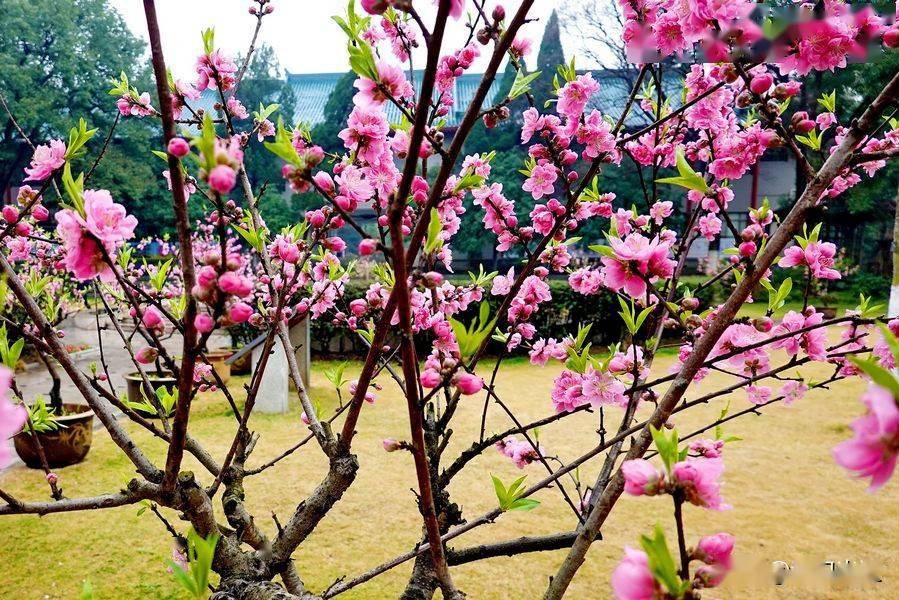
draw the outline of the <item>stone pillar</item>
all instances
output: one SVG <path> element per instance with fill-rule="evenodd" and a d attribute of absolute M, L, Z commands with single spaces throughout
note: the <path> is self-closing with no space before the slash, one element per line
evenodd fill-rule
<path fill-rule="evenodd" d="M 304 384 L 308 389 L 310 378 L 310 332 L 309 319 L 306 318 L 291 327 L 289 334 L 291 345 L 296 349 L 295 353 L 297 364 Z"/>
<path fill-rule="evenodd" d="M 256 409 L 263 413 L 284 413 L 288 412 L 289 396 L 289 371 L 285 352 L 282 344 L 276 341 L 273 345 L 260 385 L 255 405 Z M 252 350 L 252 363 L 254 372 L 262 356 L 264 344 L 260 343 Z"/>

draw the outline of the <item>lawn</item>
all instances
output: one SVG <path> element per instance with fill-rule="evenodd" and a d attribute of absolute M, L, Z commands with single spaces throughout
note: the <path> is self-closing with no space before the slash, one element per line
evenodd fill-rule
<path fill-rule="evenodd" d="M 828 454 L 832 446 L 849 435 L 846 424 L 860 412 L 861 381 L 851 381 L 813 392 L 797 405 L 768 407 L 764 416 L 747 416 L 728 425 L 726 432 L 744 439 L 727 447 L 724 496 L 734 509 L 716 514 L 690 506 L 684 512 L 689 539 L 723 530 L 737 535 L 739 564 L 748 565 L 754 561 L 861 560 L 878 567 L 885 582 L 862 592 L 824 592 L 807 586 L 732 585 L 712 595 L 725 598 L 892 598 L 899 570 L 894 558 L 899 550 L 899 483 L 894 482 L 874 496 L 836 467 Z M 83 579 L 91 580 L 98 598 L 183 598 L 164 566 L 172 548 L 161 525 L 149 512 L 139 517 L 135 506 L 99 512 L 0 519 L 4 566 L 0 573 L 0 597 L 21 599 L 76 598 Z M 388 380 L 374 405 L 365 405 L 355 446 L 362 466 L 356 483 L 294 557 L 307 587 L 320 591 L 340 576 L 357 574 L 411 547 L 419 534 L 419 523 L 413 497 L 414 473 L 410 454 L 383 452 L 380 441 L 386 437 L 404 438 L 407 431 L 405 402 Z M 670 504 L 663 499 L 623 497 L 603 530 L 604 540 L 596 543 L 570 590 L 570 598 L 611 598 L 608 576 L 626 545 L 636 545 L 639 534 L 650 530 L 656 521 L 670 525 Z M 497 559 L 454 568 L 455 582 L 474 599 L 538 598 L 564 555 L 563 551 Z M 273 509 L 282 521 L 318 482 L 327 465 L 312 445 L 246 484 L 249 507 L 269 534 L 276 528 L 268 516 Z M 531 512 L 509 514 L 454 541 L 456 548 L 487 541 L 571 529 L 572 517 L 554 489 L 536 495 L 543 504 Z M 107 437 L 99 433 L 86 463 L 59 471 L 65 494 L 74 497 L 112 490 L 131 477 L 131 468 Z M 537 368 L 517 359 L 507 366 L 498 390 L 524 420 L 547 415 L 551 409 L 549 394 L 557 367 Z M 490 473 L 508 482 L 522 472 L 492 449 L 459 476 L 450 490 L 468 518 L 478 516 L 495 505 Z M 541 430 L 540 438 L 548 451 L 568 461 L 594 445 L 597 416 L 583 413 Z M 197 402 L 190 430 L 219 457 L 226 452 L 234 426 L 219 395 L 207 395 Z M 254 415 L 251 425 L 262 436 L 248 466 L 259 465 L 305 433 L 297 410 L 282 416 Z M 476 436 L 483 399 L 470 397 L 460 408 L 448 456 L 454 456 Z M 409 571 L 408 563 L 344 595 L 348 598 L 391 598 L 399 595 Z M 0 476 L 2 487 L 22 499 L 45 499 L 47 490 L 40 473 L 17 468 Z M 688 432 L 721 411 L 726 399 L 677 419 L 678 429 Z M 321 373 L 329 364 L 315 363 L 312 394 L 330 407 L 337 401 Z M 725 375 L 713 373 L 690 397 L 723 382 Z M 489 429 L 499 430 L 508 424 L 498 412 L 490 412 Z M 598 467 L 594 461 L 581 470 L 583 479 L 592 481 Z M 531 481 L 543 476 L 539 464 L 525 469 Z M 656 363 L 660 373 L 667 370 L 673 358 L 665 355 Z M 827 366 L 819 365 L 809 371 L 811 377 L 824 378 Z M 150 441 L 153 456 L 161 462 L 163 446 Z M 732 396 L 733 407 L 746 407 L 744 393 Z M 147 436 L 135 432 L 136 439 L 148 443 Z"/>

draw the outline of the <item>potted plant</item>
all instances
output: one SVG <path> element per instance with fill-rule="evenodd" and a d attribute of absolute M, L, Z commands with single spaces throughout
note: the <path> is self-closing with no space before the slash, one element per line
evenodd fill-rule
<path fill-rule="evenodd" d="M 222 383 L 227 383 L 230 378 L 232 370 L 232 365 L 225 361 L 235 353 L 230 349 L 223 348 L 219 349 L 214 349 L 207 351 L 204 355 L 209 363 L 219 376 Z M 216 383 L 210 374 L 208 383 Z"/>
<path fill-rule="evenodd" d="M 55 361 L 39 355 L 51 381 L 49 407 L 42 396 L 36 397 L 32 403 L 26 404 L 28 419 L 22 431 L 13 437 L 15 450 L 27 467 L 38 469 L 46 467 L 58 468 L 82 462 L 91 448 L 94 413 L 84 404 L 63 402 L 61 395 L 61 381 Z M 16 365 L 24 347 L 24 339 L 18 339 L 10 345 L 5 326 L 0 328 L 0 356 L 6 365 Z"/>
<path fill-rule="evenodd" d="M 257 332 L 249 323 L 242 323 L 233 325 L 227 329 L 232 341 L 233 353 L 255 339 Z M 236 360 L 230 362 L 230 373 L 237 375 L 247 375 L 251 372 L 252 360 L 251 353 L 246 353 Z"/>
<path fill-rule="evenodd" d="M 167 408 L 162 398 L 177 397 L 177 388 L 178 382 L 171 372 L 160 369 L 155 371 L 148 371 L 144 373 L 154 394 L 154 399 L 147 398 L 145 381 L 139 372 L 132 372 L 125 375 L 126 384 L 127 404 L 142 414 L 151 418 L 158 417 L 159 412 L 153 400 L 161 406 L 167 415 L 172 413 L 173 405 Z"/>

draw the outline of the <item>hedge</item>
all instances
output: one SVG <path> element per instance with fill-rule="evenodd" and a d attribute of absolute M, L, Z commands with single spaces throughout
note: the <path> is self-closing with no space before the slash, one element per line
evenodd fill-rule
<path fill-rule="evenodd" d="M 549 281 L 552 300 L 541 305 L 531 321 L 537 329 L 539 336 L 559 339 L 576 332 L 578 325 L 592 323 L 593 344 L 611 344 L 620 338 L 623 326 L 616 313 L 620 308 L 614 294 L 606 291 L 589 297 L 572 291 L 567 282 L 561 279 Z M 329 320 L 319 319 L 313 321 L 311 330 L 312 352 L 317 355 L 364 355 L 365 347 L 362 341 L 342 327 L 335 327 Z M 353 300 L 364 296 L 368 284 L 352 283 L 346 286 L 345 300 L 347 304 Z M 487 299 L 493 316 L 502 301 L 502 297 L 488 295 Z M 457 318 L 465 323 L 474 316 L 476 308 L 471 309 Z M 498 354 L 501 349 L 499 342 L 492 341 L 487 353 Z M 423 340 L 418 348 L 419 356 L 424 356 L 431 350 Z"/>

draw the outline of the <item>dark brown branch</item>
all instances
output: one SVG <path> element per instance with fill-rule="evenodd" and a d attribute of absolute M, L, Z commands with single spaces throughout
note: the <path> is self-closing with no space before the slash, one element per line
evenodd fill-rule
<path fill-rule="evenodd" d="M 454 566 L 501 556 L 514 556 L 525 553 L 557 550 L 569 547 L 577 535 L 576 531 L 530 537 L 526 536 L 510 540 L 488 544 L 483 544 L 458 550 L 452 549 L 447 549 L 447 557 L 450 565 Z"/>
<path fill-rule="evenodd" d="M 169 153 L 168 162 L 171 181 L 173 204 L 180 248 L 180 260 L 184 288 L 187 292 L 187 304 L 183 320 L 183 348 L 178 385 L 178 398 L 172 426 L 172 437 L 167 454 L 163 490 L 170 493 L 174 488 L 182 460 L 189 417 L 197 349 L 197 330 L 194 322 L 197 312 L 196 301 L 190 292 L 196 284 L 190 226 L 184 191 L 184 181 L 179 159 Z M 163 140 L 166 146 L 176 133 L 166 68 L 154 0 L 144 0 L 144 11 L 146 16 L 153 68 L 160 105 L 163 128 Z"/>

